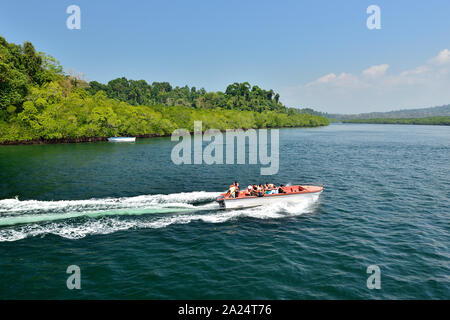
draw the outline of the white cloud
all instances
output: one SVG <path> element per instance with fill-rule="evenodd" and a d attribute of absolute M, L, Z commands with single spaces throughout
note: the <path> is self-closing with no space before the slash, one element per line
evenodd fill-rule
<path fill-rule="evenodd" d="M 325 84 L 336 87 L 355 87 L 360 86 L 361 83 L 357 77 L 349 73 L 342 72 L 339 76 L 337 76 L 333 73 L 328 74 L 321 77 L 310 83 L 306 84 L 306 87 L 320 86 Z"/>
<path fill-rule="evenodd" d="M 387 72 L 391 65 L 387 64 L 373 65 L 357 74 L 343 72 L 338 75 L 331 73 L 322 76 L 311 82 L 287 88 L 281 92 L 284 102 L 289 106 L 311 106 L 323 111 L 342 113 L 354 113 L 374 111 L 386 111 L 398 108 L 406 108 L 423 107 L 450 103 L 450 49 L 444 49 L 437 55 L 423 64 L 411 69 L 401 71 L 396 73 Z"/>
<path fill-rule="evenodd" d="M 438 55 L 430 60 L 431 62 L 439 65 L 443 65 L 449 63 L 450 63 L 450 51 L 449 49 L 445 49 L 441 51 L 440 51 Z"/>
<path fill-rule="evenodd" d="M 316 83 L 327 83 L 335 79 L 336 79 L 336 75 L 334 73 L 330 73 L 330 74 L 325 75 L 319 78 L 313 82 L 312 82 L 307 85 L 312 85 Z"/>
<path fill-rule="evenodd" d="M 419 75 L 427 72 L 430 71 L 430 67 L 424 65 L 422 66 L 416 67 L 415 69 L 404 71 L 400 73 L 400 77 L 401 76 Z"/>
<path fill-rule="evenodd" d="M 383 76 L 386 72 L 389 67 L 389 65 L 387 64 L 383 64 L 379 65 L 376 65 L 372 66 L 367 69 L 363 70 L 362 74 L 365 76 L 372 77 L 376 77 Z"/>

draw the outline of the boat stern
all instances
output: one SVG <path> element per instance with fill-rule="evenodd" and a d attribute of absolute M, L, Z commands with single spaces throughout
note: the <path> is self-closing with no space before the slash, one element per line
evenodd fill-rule
<path fill-rule="evenodd" d="M 216 198 L 216 202 L 218 203 L 220 208 L 224 208 L 226 207 L 225 204 L 225 197 L 222 195 L 220 195 L 220 196 Z"/>

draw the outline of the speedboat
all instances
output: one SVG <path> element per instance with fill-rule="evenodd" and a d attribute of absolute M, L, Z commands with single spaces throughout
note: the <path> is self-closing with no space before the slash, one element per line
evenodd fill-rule
<path fill-rule="evenodd" d="M 137 137 L 111 137 L 107 139 L 109 140 L 107 141 L 112 142 L 135 142 L 136 138 Z"/>
<path fill-rule="evenodd" d="M 247 191 L 239 191 L 234 198 L 227 193 L 221 194 L 216 200 L 218 203 L 220 208 L 233 209 L 261 206 L 283 201 L 294 203 L 299 203 L 309 199 L 317 199 L 320 194 L 323 190 L 323 186 L 297 185 L 292 186 L 286 186 L 277 188 L 278 193 L 270 194 L 261 193 L 258 195 L 252 195 Z"/>

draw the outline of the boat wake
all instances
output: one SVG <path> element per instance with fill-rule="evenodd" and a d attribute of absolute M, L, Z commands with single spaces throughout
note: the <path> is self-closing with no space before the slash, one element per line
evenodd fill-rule
<path fill-rule="evenodd" d="M 155 228 L 163 228 L 173 224 L 185 224 L 195 221 L 202 221 L 206 223 L 221 223 L 241 217 L 248 217 L 260 219 L 273 219 L 302 214 L 312 211 L 319 196 L 309 199 L 302 204 L 278 203 L 268 206 L 236 210 L 217 210 L 217 204 L 213 201 L 220 193 L 200 191 L 188 193 L 180 193 L 165 195 L 147 195 L 132 197 L 79 200 L 46 201 L 10 199 L 0 200 L 0 242 L 20 240 L 29 237 L 51 234 L 70 239 L 80 239 L 89 235 L 113 233 L 119 231 L 132 229 Z"/>

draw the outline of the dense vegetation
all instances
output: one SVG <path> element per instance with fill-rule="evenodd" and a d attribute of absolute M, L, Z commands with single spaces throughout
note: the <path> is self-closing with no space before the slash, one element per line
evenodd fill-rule
<path fill-rule="evenodd" d="M 354 119 L 344 120 L 341 122 L 348 123 L 361 123 L 384 124 L 406 124 L 429 125 L 450 125 L 450 116 L 439 116 L 435 117 L 413 118 L 400 118 L 396 119 L 388 118 L 363 119 Z"/>
<path fill-rule="evenodd" d="M 144 80 L 135 81 L 122 77 L 110 81 L 105 85 L 94 81 L 90 82 L 88 91 L 93 95 L 99 91 L 104 91 L 109 98 L 116 99 L 132 105 L 149 105 L 162 104 L 166 106 L 186 106 L 198 109 L 212 109 L 219 108 L 232 110 L 257 111 L 257 112 L 268 111 L 286 112 L 286 108 L 279 102 L 279 94 L 275 94 L 272 89 L 268 91 L 255 86 L 251 87 L 249 83 L 235 83 L 228 86 L 225 92 L 207 92 L 202 88 L 198 90 L 194 87 L 191 88 L 187 86 L 174 88 L 167 82 L 154 82 L 150 85 Z"/>
<path fill-rule="evenodd" d="M 303 114 L 292 108 L 287 108 L 282 105 L 277 94 L 246 83 L 235 83 L 228 86 L 225 92 L 207 92 L 203 88 L 198 90 L 194 87 L 172 87 L 168 82 L 154 82 L 150 85 L 144 80 L 135 81 L 122 78 L 112 80 L 105 85 L 94 81 L 88 83 L 76 77 L 65 74 L 57 61 L 52 57 L 43 53 L 36 52 L 32 44 L 27 42 L 22 45 L 13 44 L 0 37 L 0 142 L 10 141 L 60 139 L 130 135 L 167 135 L 177 128 L 186 128 L 193 131 L 193 120 L 202 120 L 204 129 L 213 128 L 220 129 L 318 126 L 329 124 L 328 120 L 320 116 Z"/>
<path fill-rule="evenodd" d="M 328 119 L 330 123 L 337 123 L 341 121 L 337 118 L 333 116 L 335 115 L 324 112 L 317 111 L 310 108 L 301 108 L 303 109 L 298 109 L 298 112 L 302 114 L 306 114 L 324 117 Z"/>

